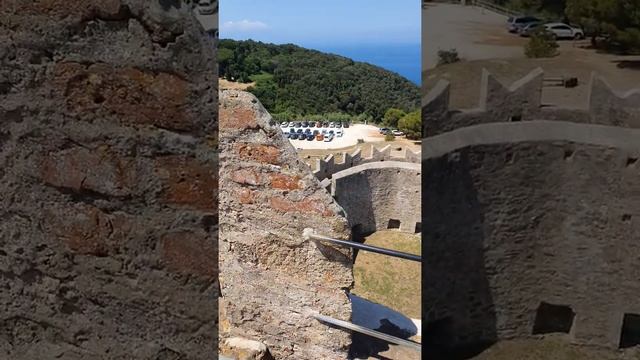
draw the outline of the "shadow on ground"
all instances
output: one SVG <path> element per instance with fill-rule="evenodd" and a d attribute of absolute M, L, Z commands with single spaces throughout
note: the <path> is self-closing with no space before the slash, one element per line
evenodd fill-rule
<path fill-rule="evenodd" d="M 354 324 L 378 331 L 389 335 L 404 339 L 408 339 L 419 334 L 419 329 L 411 319 L 400 313 L 387 307 L 350 294 L 349 296 L 352 304 L 352 320 Z M 349 359 L 364 359 L 397 360 L 400 358 L 392 357 L 387 354 L 382 354 L 389 350 L 394 346 L 386 341 L 362 334 L 354 333 L 352 337 L 352 344 L 349 355 Z M 415 352 L 415 359 L 421 358 L 419 353 Z"/>

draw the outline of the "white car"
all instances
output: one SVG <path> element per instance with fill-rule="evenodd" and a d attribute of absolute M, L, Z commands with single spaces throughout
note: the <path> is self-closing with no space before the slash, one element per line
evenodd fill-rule
<path fill-rule="evenodd" d="M 288 126 L 291 127 L 295 127 L 295 123 L 293 122 L 289 122 Z"/>
<path fill-rule="evenodd" d="M 562 23 L 548 23 L 543 25 L 545 30 L 551 33 L 554 38 L 561 39 L 574 39 L 579 40 L 584 38 L 584 33 L 582 29 L 575 27 Z"/>
<path fill-rule="evenodd" d="M 331 142 L 333 138 L 334 135 L 333 134 L 329 134 L 324 137 L 324 142 Z"/>
<path fill-rule="evenodd" d="M 395 136 L 401 136 L 405 134 L 401 131 L 394 129 L 393 131 L 392 129 L 392 134 Z"/>
<path fill-rule="evenodd" d="M 198 3 L 198 10 L 200 15 L 209 15 L 214 14 L 217 10 L 218 6 L 217 5 L 217 0 L 200 0 Z"/>
<path fill-rule="evenodd" d="M 344 133 L 345 132 L 341 129 L 338 129 L 336 132 L 336 136 L 338 137 L 342 137 Z"/>
<path fill-rule="evenodd" d="M 288 125 L 289 124 L 285 121 L 286 122 L 282 122 L 280 126 L 283 128 L 287 127 Z"/>

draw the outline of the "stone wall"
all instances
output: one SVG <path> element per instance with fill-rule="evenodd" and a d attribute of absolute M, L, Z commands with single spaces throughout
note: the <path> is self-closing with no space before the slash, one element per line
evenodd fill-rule
<path fill-rule="evenodd" d="M 538 72 L 500 96 L 505 100 L 483 109 L 452 111 L 447 108 L 448 88 L 444 82 L 425 98 L 423 113 L 428 136 L 423 140 L 423 194 L 425 274 L 423 301 L 426 309 L 425 333 L 432 346 L 448 349 L 474 349 L 500 339 L 530 337 L 541 322 L 538 311 L 542 303 L 568 307 L 574 313 L 566 335 L 573 343 L 614 348 L 619 346 L 624 314 L 640 312 L 640 303 L 633 294 L 640 290 L 635 261 L 639 255 L 632 244 L 640 237 L 640 227 L 635 218 L 640 210 L 640 189 L 637 184 L 640 134 L 634 115 L 638 104 L 631 102 L 637 92 L 617 96 L 598 76 L 593 78 L 589 109 L 535 108 Z M 521 121 L 509 121 L 514 113 Z M 526 83 L 534 84 L 528 91 Z"/>
<path fill-rule="evenodd" d="M 576 314 L 570 336 L 577 343 L 618 347 L 624 313 L 639 313 L 640 305 L 635 295 L 640 289 L 635 260 L 640 254 L 633 245 L 640 236 L 640 225 L 635 217 L 640 210 L 640 187 L 636 180 L 640 173 L 635 163 L 636 155 L 629 157 L 629 150 L 568 142 L 522 142 L 510 144 L 474 145 L 424 161 L 425 189 L 425 262 L 429 281 L 425 283 L 424 301 L 428 304 L 427 320 L 450 319 L 447 345 L 455 346 L 506 338 L 531 336 L 537 308 L 543 302 L 570 306 Z"/>
<path fill-rule="evenodd" d="M 400 220 L 399 230 L 412 233 L 416 232 L 416 224 L 421 222 L 421 206 L 420 202 L 421 184 L 421 164 L 402 162 L 387 161 L 383 162 L 374 162 L 357 166 L 334 174 L 331 180 L 331 193 L 346 212 L 351 228 L 358 226 L 360 233 L 370 233 L 388 228 L 390 219 Z"/>
<path fill-rule="evenodd" d="M 541 120 L 553 120 L 617 126 L 635 128 L 640 128 L 640 90 L 634 90 L 621 94 L 612 89 L 602 77 L 592 74 L 587 108 L 566 108 L 554 106 L 542 106 L 541 99 L 544 73 L 539 67 L 507 88 L 484 69 L 483 73 L 478 108 L 468 109 L 449 109 L 449 83 L 442 79 L 423 99 L 423 123 L 425 136 L 432 136 L 463 127 L 494 122 Z"/>
<path fill-rule="evenodd" d="M 321 185 L 277 127 L 270 125 L 271 117 L 254 96 L 246 92 L 227 90 L 220 95 L 220 148 L 221 164 L 220 175 L 220 277 L 222 295 L 221 302 L 221 340 L 240 337 L 264 343 L 276 359 L 346 359 L 350 340 L 350 333 L 328 327 L 311 317 L 314 312 L 345 320 L 350 320 L 351 308 L 347 292 L 353 284 L 351 250 L 329 247 L 304 240 L 302 235 L 304 228 L 312 228 L 320 234 L 342 239 L 350 239 L 350 230 L 343 211 Z"/>
<path fill-rule="evenodd" d="M 415 153 L 407 148 L 402 156 L 391 156 L 391 145 L 388 145 L 383 148 L 379 149 L 373 146 L 369 157 L 364 157 L 360 149 L 355 150 L 353 153 L 344 153 L 343 161 L 339 163 L 335 162 L 335 158 L 333 154 L 329 155 L 324 159 L 316 159 L 316 167 L 313 173 L 319 180 L 323 180 L 327 178 L 331 178 L 335 173 L 363 164 L 382 161 L 399 161 L 415 163 L 419 163 L 421 158 L 420 152 Z"/>
<path fill-rule="evenodd" d="M 0 299 L 0 358 L 123 359 L 173 358 L 200 359 L 215 357 L 217 333 L 217 245 L 215 241 L 217 218 L 217 164 L 215 143 L 206 138 L 217 134 L 217 89 L 214 49 L 189 10 L 176 1 L 108 0 L 46 0 L 30 1 L 4 0 L 0 7 L 0 148 L 0 285 L 3 289 Z"/>

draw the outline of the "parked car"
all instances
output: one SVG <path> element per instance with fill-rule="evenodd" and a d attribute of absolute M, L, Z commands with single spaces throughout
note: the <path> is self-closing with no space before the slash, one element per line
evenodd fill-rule
<path fill-rule="evenodd" d="M 380 128 L 379 131 L 381 134 L 387 134 L 385 133 L 389 131 L 389 129 L 387 128 Z"/>
<path fill-rule="evenodd" d="M 334 134 L 328 134 L 329 135 L 324 138 L 325 143 L 326 142 L 330 142 L 332 141 L 334 136 L 332 135 Z"/>
<path fill-rule="evenodd" d="M 564 23 L 549 23 L 544 25 L 545 29 L 551 33 L 554 38 L 559 39 L 574 39 L 579 40 L 584 38 L 584 32 L 581 28 L 573 27 Z"/>
<path fill-rule="evenodd" d="M 298 139 L 299 135 L 298 133 L 291 133 L 290 135 L 290 139 L 294 139 L 292 140 Z"/>
<path fill-rule="evenodd" d="M 538 23 L 531 23 L 527 25 L 519 31 L 519 35 L 523 37 L 528 37 L 532 35 L 535 32 L 539 30 L 544 28 L 545 23 L 536 22 Z"/>
<path fill-rule="evenodd" d="M 305 121 L 303 122 L 302 123 L 302 127 L 307 128 L 309 125 L 310 124 L 306 121 Z"/>
<path fill-rule="evenodd" d="M 198 10 L 199 14 L 204 15 L 208 15 L 213 14 L 216 12 L 217 8 L 217 1 L 215 0 L 200 0 L 198 3 Z"/>
<path fill-rule="evenodd" d="M 513 33 L 517 33 L 521 29 L 528 25 L 528 24 L 537 22 L 541 22 L 542 20 L 537 18 L 533 16 L 520 16 L 518 17 L 509 17 L 507 21 L 507 27 L 509 32 Z"/>
<path fill-rule="evenodd" d="M 402 131 L 395 129 L 391 131 L 394 136 L 401 136 L 405 134 Z"/>
<path fill-rule="evenodd" d="M 307 134 L 307 141 L 313 141 L 315 139 L 316 135 L 314 134 Z"/>
<path fill-rule="evenodd" d="M 328 133 L 328 130 L 326 129 L 324 129 L 320 132 L 325 135 Z"/>
<path fill-rule="evenodd" d="M 341 129 L 338 129 L 336 132 L 336 136 L 338 137 L 342 137 L 344 133 L 345 132 Z"/>
<path fill-rule="evenodd" d="M 315 125 L 316 128 L 320 128 L 322 127 L 322 123 L 320 122 L 316 122 Z"/>
<path fill-rule="evenodd" d="M 281 127 L 287 127 L 288 123 L 286 121 L 281 123 Z"/>
<path fill-rule="evenodd" d="M 321 132 L 318 130 L 314 130 L 313 133 L 314 136 L 318 134 L 319 133 Z"/>
<path fill-rule="evenodd" d="M 319 141 L 323 141 L 324 137 L 325 136 L 321 133 L 318 133 L 316 136 L 316 140 Z"/>
<path fill-rule="evenodd" d="M 295 123 L 293 122 L 289 122 L 288 126 L 290 127 L 294 127 L 295 125 Z"/>
<path fill-rule="evenodd" d="M 344 122 L 343 125 L 344 128 L 349 128 L 349 123 L 348 122 Z"/>
<path fill-rule="evenodd" d="M 330 122 L 329 124 L 329 128 L 334 128 L 335 127 L 335 123 L 334 122 Z"/>
<path fill-rule="evenodd" d="M 322 125 L 322 127 L 328 128 L 329 126 L 328 122 L 324 122 Z"/>

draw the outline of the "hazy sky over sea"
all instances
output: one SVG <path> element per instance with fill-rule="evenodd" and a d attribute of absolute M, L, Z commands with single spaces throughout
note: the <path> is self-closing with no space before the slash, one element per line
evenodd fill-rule
<path fill-rule="evenodd" d="M 220 0 L 220 37 L 242 40 L 249 39 L 273 43 L 292 43 L 307 47 L 314 47 L 319 45 L 376 44 L 420 44 L 421 16 L 421 0 L 404 0 L 382 1 L 359 0 Z"/>

